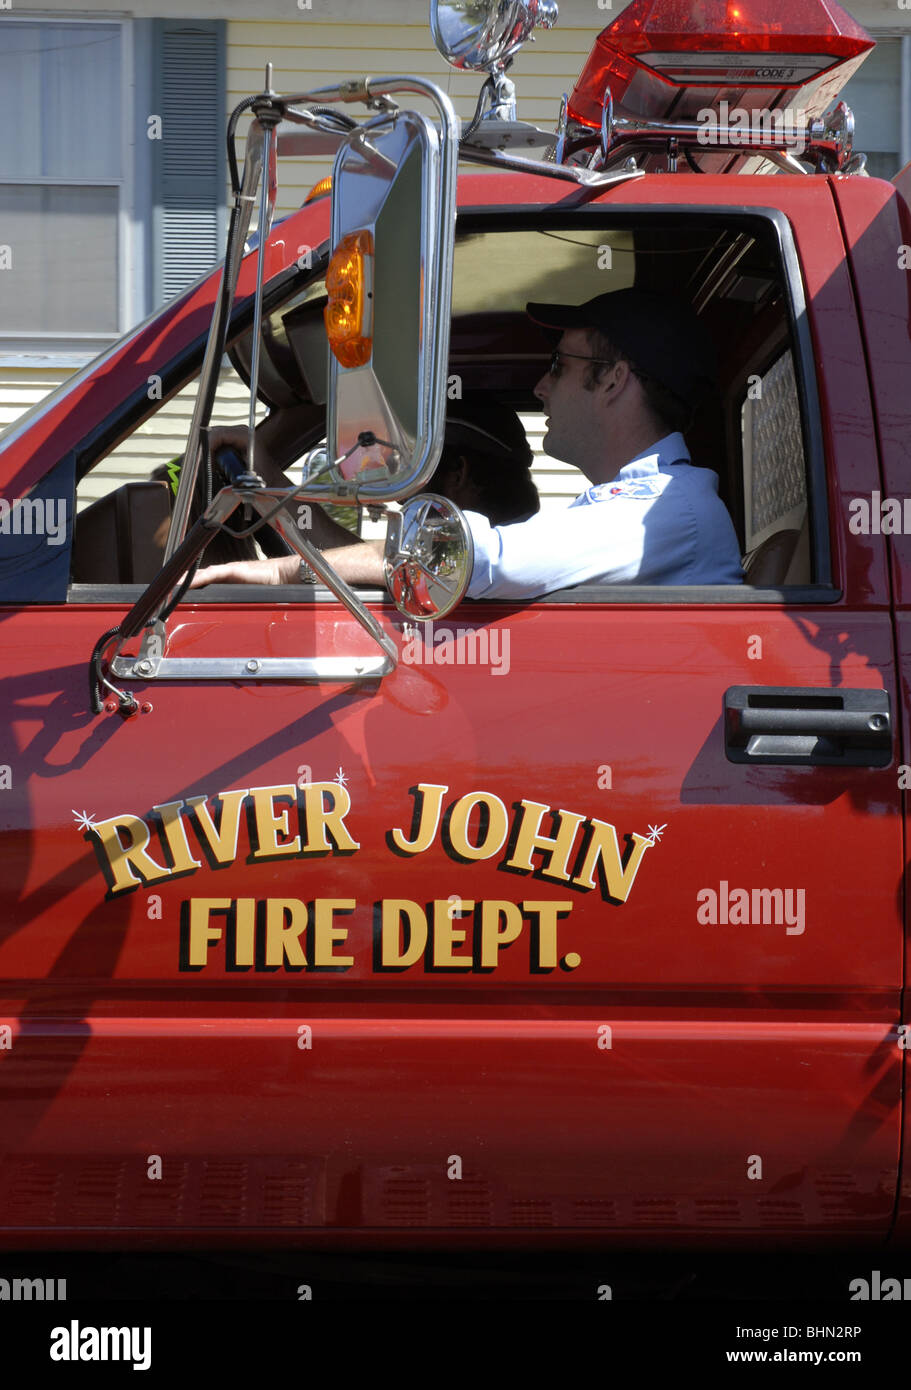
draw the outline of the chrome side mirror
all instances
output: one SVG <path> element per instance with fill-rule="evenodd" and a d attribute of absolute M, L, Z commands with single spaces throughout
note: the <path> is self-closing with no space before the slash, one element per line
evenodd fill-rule
<path fill-rule="evenodd" d="M 446 616 L 461 600 L 470 581 L 474 559 L 471 532 L 461 511 L 454 503 L 436 494 L 425 493 L 410 499 L 402 509 L 389 517 L 384 556 L 384 571 L 388 589 L 399 611 L 409 619 L 428 621 Z"/>
<path fill-rule="evenodd" d="M 327 438 L 334 469 L 313 494 L 318 501 L 377 503 L 408 496 L 430 480 L 443 446 L 448 365 L 455 217 L 458 122 L 447 96 L 424 84 L 440 115 L 440 131 L 428 117 L 409 110 L 383 115 L 349 134 L 336 159 L 333 172 L 331 233 L 333 249 L 326 276 L 328 302 L 325 312 L 329 350 Z M 387 88 L 413 90 L 419 79 L 388 79 Z"/>

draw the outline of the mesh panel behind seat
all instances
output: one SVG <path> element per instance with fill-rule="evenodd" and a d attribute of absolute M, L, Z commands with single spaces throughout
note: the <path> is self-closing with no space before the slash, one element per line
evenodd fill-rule
<path fill-rule="evenodd" d="M 785 575 L 781 576 L 779 583 L 804 584 L 811 582 L 805 457 L 798 396 L 791 351 L 787 349 L 762 377 L 749 377 L 749 389 L 741 411 L 744 469 L 745 527 L 746 554 L 751 554 L 778 532 L 790 530 L 800 533 Z"/>

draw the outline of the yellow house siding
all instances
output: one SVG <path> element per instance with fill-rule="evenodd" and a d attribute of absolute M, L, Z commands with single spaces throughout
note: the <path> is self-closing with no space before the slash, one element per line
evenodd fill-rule
<path fill-rule="evenodd" d="M 182 453 L 185 446 L 196 398 L 198 382 L 194 381 L 164 404 L 131 435 L 106 456 L 78 485 L 77 511 L 131 479 L 147 477 L 154 468 Z M 213 421 L 222 424 L 245 424 L 248 416 L 248 391 L 231 367 L 222 369 L 213 414 Z M 259 419 L 264 417 L 266 408 L 259 406 Z"/>
<path fill-rule="evenodd" d="M 72 373 L 63 368 L 17 367 L 2 367 L 0 371 L 0 437 L 18 419 L 54 389 Z"/>
<path fill-rule="evenodd" d="M 589 482 L 577 468 L 544 454 L 542 447 L 542 438 L 544 431 L 544 417 L 542 413 L 520 415 L 529 444 L 536 456 L 532 472 L 540 497 L 542 511 L 560 508 L 577 496 L 589 486 Z"/>
<path fill-rule="evenodd" d="M 81 510 L 128 480 L 147 477 L 154 468 L 184 451 L 198 385 L 194 382 L 162 405 L 150 418 L 84 477 L 77 488 L 77 510 Z M 4 430 L 70 375 L 66 371 L 4 368 L 0 374 L 0 424 Z M 224 424 L 246 423 L 248 408 L 248 392 L 231 368 L 222 370 L 213 418 Z M 265 408 L 259 407 L 260 419 L 265 415 Z"/>
<path fill-rule="evenodd" d="M 348 24 L 317 19 L 313 10 L 289 21 L 231 20 L 227 30 L 227 102 L 229 111 L 244 97 L 263 88 L 266 61 L 273 62 L 273 88 L 282 93 L 310 90 L 352 77 L 413 74 L 437 83 L 450 97 L 464 124 L 471 120 L 482 83 L 482 75 L 454 72 L 433 47 L 424 7 L 419 7 L 414 24 Z M 554 29 L 520 51 L 509 75 L 517 85 L 518 117 L 551 131 L 555 126 L 561 93 L 571 90 L 599 31 L 611 16 L 597 12 L 588 27 Z M 308 158 L 288 162 L 286 175 L 280 169 L 277 214 L 282 215 L 299 207 L 311 186 L 331 170 L 331 159 Z M 247 121 L 239 123 L 238 156 L 241 160 Z M 351 109 L 354 115 L 365 109 L 354 104 Z"/>

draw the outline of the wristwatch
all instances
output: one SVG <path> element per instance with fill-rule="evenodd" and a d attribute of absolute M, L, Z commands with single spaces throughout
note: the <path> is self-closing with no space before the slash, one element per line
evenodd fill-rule
<path fill-rule="evenodd" d="M 318 578 L 314 571 L 310 568 L 306 561 L 302 559 L 299 566 L 298 582 L 304 584 L 308 584 L 312 585 L 318 583 Z"/>

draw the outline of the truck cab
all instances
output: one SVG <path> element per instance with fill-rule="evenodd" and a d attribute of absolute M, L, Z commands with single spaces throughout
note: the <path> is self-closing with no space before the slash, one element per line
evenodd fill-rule
<path fill-rule="evenodd" d="M 360 98 L 369 118 L 328 122 L 325 94 L 262 95 L 236 208 L 261 198 L 257 237 L 236 226 L 224 263 L 18 422 L 0 443 L 0 677 L 6 734 L 0 749 L 0 1096 L 0 1240 L 7 1248 L 198 1244 L 780 1244 L 907 1241 L 911 1211 L 901 1189 L 905 1047 L 906 846 L 911 549 L 902 523 L 909 455 L 911 209 L 904 186 L 866 177 L 838 91 L 872 43 L 833 3 L 707 35 L 661 0 L 635 0 L 601 35 L 552 132 L 527 133 L 510 106 L 508 56 L 557 7 L 526 0 L 517 32 L 499 32 L 495 4 L 476 25 L 440 0 L 433 30 L 454 63 L 488 73 L 477 119 L 465 133 L 391 106 L 412 79 L 351 83 L 331 95 L 344 113 Z M 350 591 L 306 545 L 312 509 L 325 504 L 387 519 L 389 575 L 401 572 L 405 515 L 420 531 L 407 567 L 434 548 L 420 497 L 439 456 L 448 401 L 485 398 L 532 417 L 554 343 L 525 314 L 527 302 L 575 303 L 631 286 L 685 299 L 710 333 L 720 364 L 717 393 L 686 434 L 692 460 L 715 472 L 744 556 L 740 585 L 583 584 L 524 601 L 464 599 L 465 535 L 452 508 L 432 612 L 399 588 Z M 260 524 L 317 564 L 316 584 L 181 586 L 203 537 Z M 251 395 L 254 443 L 289 477 L 287 489 L 240 479 L 193 511 L 194 465 L 205 480 L 205 431 L 218 422 L 223 360 Z M 180 482 L 142 477 L 79 511 L 85 480 L 116 456 L 138 458 L 160 411 L 198 389 Z M 338 143 L 333 189 L 271 227 L 271 151 L 301 152 L 309 138 Z M 342 361 L 326 313 L 363 230 L 357 268 L 364 360 Z M 402 192 L 394 224 L 383 193 L 366 215 L 370 178 Z"/>

